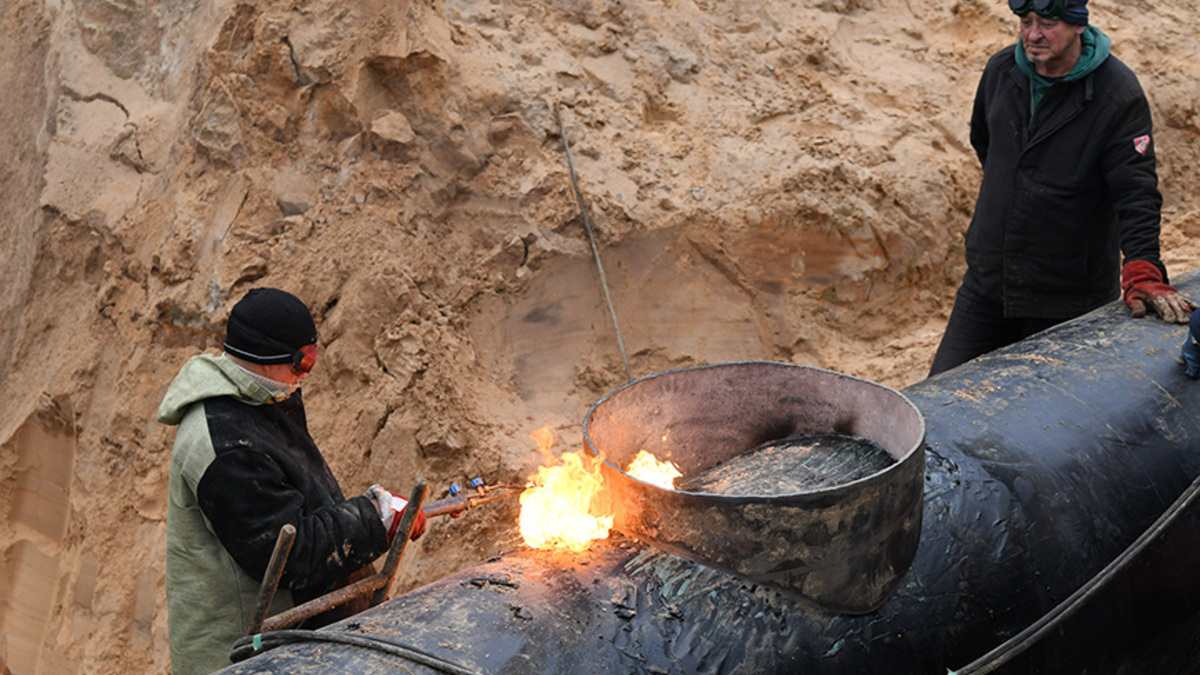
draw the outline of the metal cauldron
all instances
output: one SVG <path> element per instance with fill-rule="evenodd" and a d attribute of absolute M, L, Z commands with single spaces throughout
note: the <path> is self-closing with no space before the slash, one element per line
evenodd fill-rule
<path fill-rule="evenodd" d="M 826 609 L 849 613 L 871 612 L 884 601 L 911 564 L 918 545 L 922 516 L 925 424 L 920 412 L 902 393 L 878 384 L 831 371 L 784 363 L 745 361 L 663 372 L 631 382 L 595 404 L 583 420 L 586 452 L 602 459 L 609 507 L 616 513 L 614 528 L 669 552 L 813 600 Z M 790 494 L 717 494 L 665 489 L 633 478 L 622 470 L 641 449 L 676 464 L 685 478 L 762 446 L 815 433 L 843 434 L 872 440 L 896 461 L 890 467 L 848 482 Z"/>

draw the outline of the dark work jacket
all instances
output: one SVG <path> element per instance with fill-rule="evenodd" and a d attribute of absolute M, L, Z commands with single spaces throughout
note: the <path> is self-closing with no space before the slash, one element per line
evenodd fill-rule
<path fill-rule="evenodd" d="M 996 53 L 987 63 L 977 90 L 971 122 L 970 140 L 983 166 L 983 180 L 966 241 L 967 272 L 963 284 L 969 291 L 1002 305 L 1005 317 L 1072 318 L 1119 297 L 1121 259 L 1152 261 L 1165 273 L 1159 260 L 1159 238 L 1162 197 L 1158 191 L 1150 109 L 1134 73 L 1111 54 L 1093 72 L 1076 81 L 1055 83 L 1043 98 L 1030 125 L 1030 83 L 1027 75 L 1017 66 L 1012 45 Z"/>
<path fill-rule="evenodd" d="M 307 430 L 305 412 L 299 390 L 284 402 L 252 407 L 230 396 L 206 400 L 204 404 L 215 457 L 198 484 L 197 501 L 227 551 L 253 578 L 263 578 L 281 526 L 289 522 L 297 527 L 297 534 L 281 580 L 299 603 L 328 591 L 332 584 L 386 552 L 387 543 L 377 511 L 370 498 L 360 497 L 347 501 L 328 466 Z"/>

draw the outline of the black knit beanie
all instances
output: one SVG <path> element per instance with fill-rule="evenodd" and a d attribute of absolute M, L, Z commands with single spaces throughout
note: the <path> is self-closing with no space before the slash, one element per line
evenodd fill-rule
<path fill-rule="evenodd" d="M 1089 13 L 1086 7 L 1088 0 L 1067 0 L 1063 21 L 1073 24 L 1087 26 L 1089 21 Z"/>
<path fill-rule="evenodd" d="M 308 307 L 292 294 L 274 288 L 256 288 L 251 290 L 232 308 L 227 325 L 227 331 L 224 347 L 228 353 L 251 362 L 261 364 L 277 364 L 293 362 L 295 355 L 301 347 L 317 343 L 317 333 L 314 321 Z"/>

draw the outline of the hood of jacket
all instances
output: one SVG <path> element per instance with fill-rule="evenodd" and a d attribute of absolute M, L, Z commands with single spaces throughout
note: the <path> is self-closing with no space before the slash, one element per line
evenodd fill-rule
<path fill-rule="evenodd" d="M 1081 54 L 1070 72 L 1061 78 L 1047 78 L 1037 73 L 1034 65 L 1028 58 L 1023 46 L 1023 41 L 1019 40 L 1014 53 L 1016 64 L 1029 80 L 1030 103 L 1029 125 L 1033 124 L 1037 108 L 1052 86 L 1057 82 L 1071 82 L 1080 80 L 1096 70 L 1109 56 L 1111 49 L 1111 39 L 1101 31 L 1090 24 L 1081 35 Z"/>
<path fill-rule="evenodd" d="M 173 426 L 179 424 L 187 410 L 192 404 L 206 399 L 230 395 L 250 405 L 263 405 L 273 401 L 273 394 L 255 381 L 243 370 L 223 355 L 200 354 L 191 358 L 186 362 L 170 385 L 157 410 L 157 421 Z"/>
<path fill-rule="evenodd" d="M 1067 82 L 1082 79 L 1099 67 L 1109 55 L 1111 51 L 1111 38 L 1094 26 L 1088 24 L 1081 36 L 1081 55 L 1070 72 L 1061 80 Z M 1034 65 L 1030 62 L 1024 49 L 1023 42 L 1019 39 L 1018 48 L 1013 52 L 1019 68 L 1028 76 L 1035 77 Z"/>

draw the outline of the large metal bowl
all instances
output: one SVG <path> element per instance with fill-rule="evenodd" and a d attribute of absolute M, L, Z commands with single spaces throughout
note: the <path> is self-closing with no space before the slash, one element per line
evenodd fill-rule
<path fill-rule="evenodd" d="M 900 581 L 914 557 L 919 539 L 923 498 L 925 421 L 919 411 L 903 394 L 879 384 L 830 371 L 784 363 L 744 361 L 663 372 L 633 381 L 596 403 L 583 420 L 586 452 L 603 459 L 607 504 L 616 514 L 615 529 L 672 553 L 814 601 L 827 610 L 860 614 L 877 608 Z M 847 482 L 791 494 L 715 494 L 667 489 L 633 478 L 623 470 L 641 449 L 678 465 L 684 479 L 764 445 L 815 433 L 843 434 L 873 440 L 896 461 L 884 469 Z"/>

